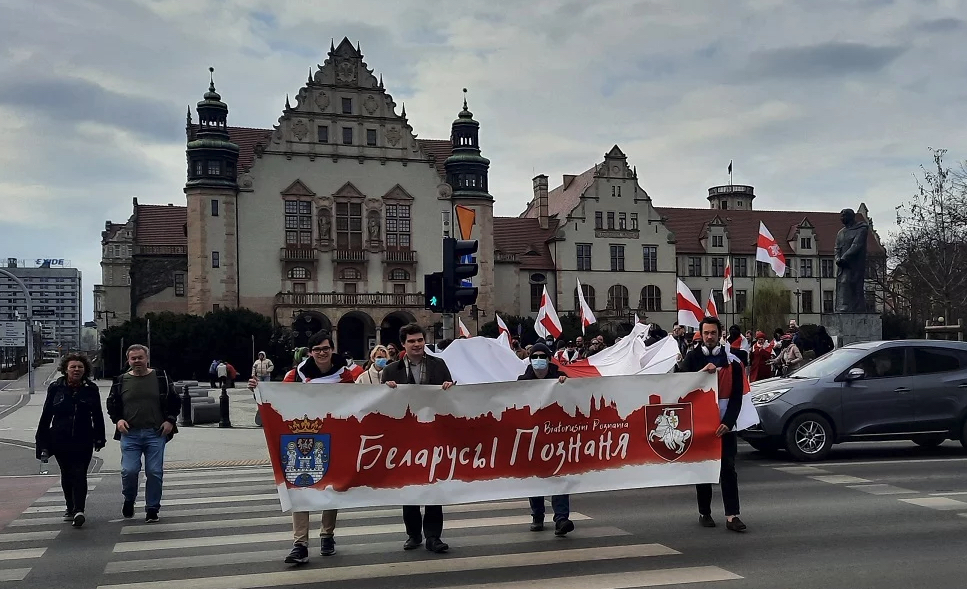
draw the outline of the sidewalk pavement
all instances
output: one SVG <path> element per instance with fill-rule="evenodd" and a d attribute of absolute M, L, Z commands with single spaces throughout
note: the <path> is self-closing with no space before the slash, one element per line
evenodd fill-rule
<path fill-rule="evenodd" d="M 217 423 L 191 427 L 179 427 L 179 432 L 167 446 L 165 454 L 165 469 L 173 469 L 269 465 L 269 460 L 264 436 L 261 428 L 254 425 L 257 407 L 251 392 L 244 388 L 228 390 L 230 402 L 230 419 L 234 428 L 219 428 Z M 47 364 L 37 370 L 35 384 L 35 395 L 21 400 L 26 403 L 0 417 L 0 439 L 33 444 L 37 427 L 46 397 L 47 382 L 58 377 L 55 365 Z M 118 441 L 113 440 L 114 427 L 104 410 L 108 446 L 95 455 L 95 467 L 103 471 L 120 471 L 120 450 Z M 27 397 L 27 381 L 25 377 L 6 388 L 5 393 L 16 391 Z M 103 407 L 110 390 L 111 380 L 98 380 Z M 213 389 L 209 396 L 217 398 L 221 392 Z"/>

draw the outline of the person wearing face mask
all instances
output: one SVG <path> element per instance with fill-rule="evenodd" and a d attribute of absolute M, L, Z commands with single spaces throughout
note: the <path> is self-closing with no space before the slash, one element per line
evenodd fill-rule
<path fill-rule="evenodd" d="M 552 379 L 557 379 L 559 383 L 564 383 L 567 377 L 560 372 L 557 365 L 550 363 L 551 351 L 549 347 L 541 343 L 537 343 L 531 348 L 529 357 L 530 363 L 524 373 L 517 380 Z M 569 518 L 569 494 L 551 496 L 551 502 L 554 513 L 555 531 L 555 536 L 564 536 L 574 530 L 574 524 Z M 545 500 L 543 496 L 529 498 L 532 515 L 531 531 L 538 532 L 544 530 L 545 506 Z"/>
<path fill-rule="evenodd" d="M 45 456 L 54 456 L 61 470 L 61 483 L 66 504 L 64 520 L 77 529 L 85 523 L 85 503 L 88 490 L 87 473 L 94 451 L 100 451 L 106 445 L 106 433 L 98 386 L 90 380 L 92 366 L 86 356 L 72 353 L 65 356 L 59 369 L 63 376 L 50 384 L 36 433 L 36 449 L 38 460 Z"/>
<path fill-rule="evenodd" d="M 367 370 L 356 379 L 355 384 L 381 384 L 381 372 L 386 366 L 389 360 L 389 352 L 385 346 L 377 345 L 372 350 L 370 354 L 370 364 Z"/>

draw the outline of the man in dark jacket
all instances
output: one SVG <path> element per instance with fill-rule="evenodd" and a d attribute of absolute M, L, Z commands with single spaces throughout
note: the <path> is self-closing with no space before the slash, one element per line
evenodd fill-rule
<path fill-rule="evenodd" d="M 440 385 L 444 391 L 455 384 L 445 361 L 425 354 L 425 332 L 422 327 L 416 324 L 408 324 L 401 328 L 400 337 L 406 355 L 400 360 L 389 364 L 382 370 L 381 381 L 391 388 L 395 388 L 399 384 L 411 384 Z M 422 543 L 425 535 L 427 550 L 437 553 L 446 553 L 450 547 L 441 538 L 443 527 L 443 511 L 440 505 L 425 505 L 425 516 L 421 514 L 420 506 L 403 506 L 403 518 L 408 538 L 404 544 L 404 550 L 411 550 L 419 547 Z"/>
<path fill-rule="evenodd" d="M 148 367 L 148 350 L 144 345 L 136 344 L 129 347 L 126 354 L 131 370 L 119 376 L 113 385 L 106 404 L 110 418 L 116 425 L 115 439 L 121 442 L 121 469 L 123 502 L 122 515 L 126 518 L 133 518 L 143 455 L 146 478 L 145 493 L 145 523 L 158 523 L 162 491 L 164 453 L 165 445 L 177 431 L 176 422 L 181 406 L 180 399 L 164 372 Z"/>
<path fill-rule="evenodd" d="M 738 532 L 744 531 L 747 527 L 739 518 L 739 501 L 735 459 L 737 452 L 737 434 L 733 431 L 740 411 L 744 390 L 743 365 L 721 345 L 722 323 L 715 317 L 705 317 L 699 325 L 702 343 L 687 354 L 683 362 L 683 372 L 701 372 L 718 373 L 721 422 L 715 433 L 722 441 L 722 449 L 720 481 L 727 522 L 727 529 Z M 696 485 L 700 517 L 699 522 L 704 527 L 716 527 L 711 515 L 711 505 L 712 489 L 711 484 Z"/>
<path fill-rule="evenodd" d="M 549 347 L 540 342 L 531 347 L 529 358 L 530 363 L 523 375 L 519 376 L 517 380 L 556 379 L 560 383 L 564 383 L 567 377 L 561 373 L 557 365 L 550 363 L 551 352 Z M 553 495 L 551 499 L 552 508 L 554 512 L 555 535 L 563 536 L 574 530 L 574 524 L 569 518 L 569 494 Z M 529 498 L 533 519 L 530 527 L 531 531 L 537 532 L 544 530 L 545 505 L 543 496 Z"/>

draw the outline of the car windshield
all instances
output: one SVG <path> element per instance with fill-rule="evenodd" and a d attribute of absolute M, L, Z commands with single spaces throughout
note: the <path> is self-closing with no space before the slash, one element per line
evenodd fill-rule
<path fill-rule="evenodd" d="M 820 378 L 837 375 L 869 353 L 869 350 L 852 348 L 839 348 L 804 365 L 790 374 L 788 378 Z"/>

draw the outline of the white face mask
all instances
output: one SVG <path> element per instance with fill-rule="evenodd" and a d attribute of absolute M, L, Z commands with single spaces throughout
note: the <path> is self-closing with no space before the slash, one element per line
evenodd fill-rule
<path fill-rule="evenodd" d="M 548 358 L 532 358 L 531 363 L 532 367 L 536 370 L 546 370 L 548 367 Z"/>

